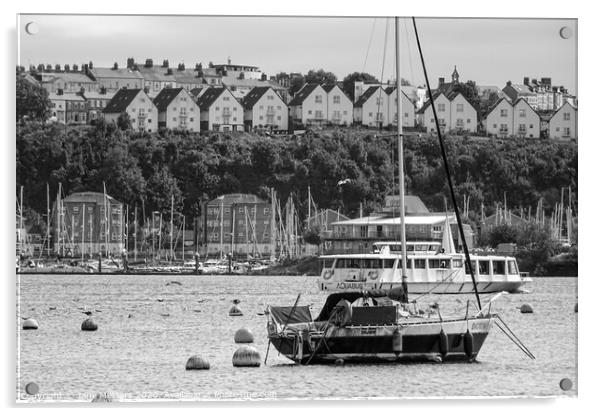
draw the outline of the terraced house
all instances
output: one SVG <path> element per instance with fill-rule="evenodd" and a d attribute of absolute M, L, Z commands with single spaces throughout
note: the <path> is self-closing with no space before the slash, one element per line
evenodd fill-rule
<path fill-rule="evenodd" d="M 332 84 L 328 85 L 324 85 L 323 88 L 327 94 L 327 120 L 333 124 L 338 125 L 350 125 L 353 121 L 353 102 L 343 91 L 338 84 Z"/>
<path fill-rule="evenodd" d="M 460 91 L 448 91 L 446 92 L 436 92 L 433 96 L 435 107 L 440 128 L 443 133 L 452 131 L 457 132 L 477 132 L 477 111 L 469 102 Z M 417 115 L 422 125 L 426 128 L 427 132 L 436 132 L 436 126 L 435 119 L 430 100 L 429 100 L 418 110 Z"/>
<path fill-rule="evenodd" d="M 541 122 L 540 117 L 534 109 L 529 105 L 525 99 L 521 98 L 512 103 L 505 98 L 498 99 L 498 101 L 485 116 L 484 124 L 487 134 L 502 138 L 511 136 L 523 138 L 539 138 Z"/>
<path fill-rule="evenodd" d="M 289 103 L 289 112 L 294 124 L 307 126 L 312 125 L 320 125 L 327 120 L 327 93 L 318 83 L 306 83 L 295 95 Z"/>
<path fill-rule="evenodd" d="M 288 130 L 288 107 L 277 92 L 270 87 L 255 87 L 240 101 L 244 109 L 244 122 L 246 130 L 249 131 L 255 128 L 264 128 L 272 130 Z"/>
<path fill-rule="evenodd" d="M 367 89 L 354 104 L 353 111 L 353 121 L 365 126 L 376 127 L 384 127 L 390 125 L 389 114 L 389 96 L 383 87 L 379 85 L 380 86 L 372 86 Z"/>
<path fill-rule="evenodd" d="M 98 83 L 99 90 L 104 88 L 108 92 L 115 92 L 122 88 L 133 89 L 142 89 L 144 86 L 144 80 L 142 76 L 138 71 L 134 71 L 128 68 L 118 68 L 117 63 L 111 68 L 97 68 L 95 67 L 89 70 L 90 77 Z"/>
<path fill-rule="evenodd" d="M 227 88 L 221 88 L 210 88 L 199 98 L 197 102 L 200 109 L 200 126 L 201 130 L 224 131 L 224 132 L 233 131 L 244 131 L 244 111 L 242 106 Z"/>
<path fill-rule="evenodd" d="M 549 122 L 549 138 L 554 139 L 577 139 L 577 120 L 578 112 L 576 107 L 566 101 L 552 116 Z"/>
<path fill-rule="evenodd" d="M 128 115 L 132 125 L 132 128 L 141 131 L 156 132 L 158 128 L 158 111 L 151 98 L 141 89 L 120 89 L 114 96 L 104 109 L 103 114 L 104 118 L 109 122 L 117 122 L 120 116 L 124 113 Z"/>
<path fill-rule="evenodd" d="M 163 88 L 153 101 L 158 111 L 158 127 L 196 132 L 200 132 L 200 110 L 193 97 L 183 88 Z"/>

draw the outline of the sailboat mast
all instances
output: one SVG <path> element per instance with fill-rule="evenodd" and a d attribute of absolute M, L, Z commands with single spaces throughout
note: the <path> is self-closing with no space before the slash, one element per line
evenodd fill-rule
<path fill-rule="evenodd" d="M 135 205 L 134 220 L 134 261 L 137 261 L 137 204 Z"/>
<path fill-rule="evenodd" d="M 174 197 L 172 193 L 171 200 L 171 208 L 170 229 L 170 265 L 174 256 L 173 241 L 173 229 L 174 209 Z"/>
<path fill-rule="evenodd" d="M 83 203 L 82 208 L 82 233 L 82 237 L 81 242 L 82 240 L 81 253 L 81 258 L 82 262 L 84 261 L 85 249 L 85 203 Z"/>
<path fill-rule="evenodd" d="M 406 244 L 405 221 L 405 201 L 404 170 L 403 147 L 403 134 L 402 111 L 401 78 L 401 65 L 399 41 L 399 17 L 395 17 L 395 33 L 396 55 L 396 85 L 397 107 L 397 133 L 398 137 L 399 181 L 400 209 L 400 233 L 402 260 L 402 279 L 407 276 Z"/>
<path fill-rule="evenodd" d="M 23 200 L 23 186 L 21 186 L 20 189 L 20 204 L 19 208 L 20 214 L 20 223 L 19 228 L 20 226 L 19 235 L 19 249 L 20 255 L 23 251 Z"/>
<path fill-rule="evenodd" d="M 46 238 L 46 242 L 48 249 L 47 254 L 49 257 L 50 253 L 50 212 L 49 191 L 49 184 L 47 182 L 47 219 Z"/>

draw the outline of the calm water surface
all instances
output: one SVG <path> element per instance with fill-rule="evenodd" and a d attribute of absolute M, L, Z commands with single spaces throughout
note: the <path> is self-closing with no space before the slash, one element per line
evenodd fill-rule
<path fill-rule="evenodd" d="M 237 347 L 232 338 L 237 328 L 246 327 L 255 335 L 255 347 L 265 356 L 267 345 L 264 311 L 265 304 L 292 305 L 298 293 L 302 293 L 301 304 L 313 303 L 312 314 L 318 314 L 326 295 L 318 291 L 313 277 L 207 276 L 161 276 L 21 275 L 18 288 L 20 313 L 16 320 L 18 340 L 17 398 L 30 401 L 90 401 L 98 392 L 109 392 L 122 400 L 161 399 L 179 400 L 210 399 L 259 399 L 458 396 L 538 396 L 577 395 L 577 315 L 574 311 L 577 294 L 577 278 L 538 278 L 526 287 L 531 293 L 501 296 L 495 303 L 494 308 L 537 358 L 531 361 L 497 328 L 493 329 L 480 352 L 478 362 L 469 364 L 405 364 L 329 366 L 325 365 L 297 366 L 270 349 L 268 364 L 259 368 L 233 368 L 232 357 Z M 428 298 L 440 302 L 443 313 L 461 312 L 469 296 L 445 295 Z M 185 371 L 186 360 L 197 353 L 205 357 L 212 363 L 210 371 Z M 95 332 L 81 332 L 80 326 L 85 317 L 81 310 L 92 310 L 99 329 Z M 21 331 L 21 316 L 37 318 L 40 326 L 37 331 Z M 242 317 L 228 317 L 228 311 L 234 298 L 241 300 Z M 40 388 L 37 396 L 25 395 L 24 385 L 34 381 Z M 559 388 L 559 380 L 566 377 L 572 380 L 574 388 L 565 392 Z M 535 314 L 521 314 L 518 309 L 524 303 L 532 304 Z M 183 285 L 166 285 L 173 280 Z"/>

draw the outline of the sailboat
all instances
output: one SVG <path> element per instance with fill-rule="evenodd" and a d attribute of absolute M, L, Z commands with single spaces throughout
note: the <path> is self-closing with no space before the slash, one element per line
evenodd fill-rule
<path fill-rule="evenodd" d="M 299 306 L 300 294 L 293 306 L 266 306 L 268 343 L 280 353 L 296 363 L 309 364 L 343 361 L 360 362 L 389 361 L 471 361 L 475 360 L 497 316 L 490 313 L 491 301 L 482 307 L 468 251 L 464 240 L 466 265 L 470 273 L 478 307 L 476 314 L 468 315 L 469 303 L 463 316 L 443 317 L 437 304 L 431 305 L 432 314 L 422 314 L 408 302 L 407 273 L 407 261 L 404 212 L 400 208 L 400 223 L 401 239 L 400 250 L 392 256 L 400 266 L 402 278 L 400 283 L 384 289 L 344 291 L 329 294 L 319 315 L 314 319 L 308 306 Z M 397 130 L 399 145 L 399 185 L 400 207 L 404 207 L 403 135 L 399 40 L 399 18 L 395 17 L 397 99 Z M 450 177 L 448 181 L 461 236 L 464 241 L 462 225 Z M 442 154 L 447 169 L 445 150 L 440 138 Z M 425 75 L 432 105 L 433 101 L 425 69 Z M 419 38 L 414 20 L 414 30 Z"/>

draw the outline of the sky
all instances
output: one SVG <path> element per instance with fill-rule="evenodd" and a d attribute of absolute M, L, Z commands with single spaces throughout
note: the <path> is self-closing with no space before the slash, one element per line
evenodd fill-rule
<path fill-rule="evenodd" d="M 21 15 L 19 21 L 19 61 L 21 65 L 44 63 L 57 64 L 93 62 L 96 67 L 112 66 L 115 61 L 122 68 L 130 55 L 139 63 L 150 57 L 159 64 L 166 58 L 172 67 L 182 61 L 190 68 L 197 62 L 226 63 L 229 56 L 233 64 L 255 65 L 270 76 L 282 71 L 305 73 L 309 70 L 322 68 L 335 73 L 340 81 L 351 72 L 364 71 L 384 80 L 394 79 L 394 18 L 377 17 L 283 17 L 192 16 L 43 15 Z M 518 84 L 525 77 L 551 77 L 554 85 L 561 85 L 576 93 L 577 24 L 575 19 L 522 19 L 418 18 L 417 24 L 430 81 L 434 84 L 439 77 L 449 78 L 456 65 L 462 81 L 473 80 L 478 84 L 504 86 L 507 80 Z M 411 19 L 403 17 L 400 22 L 400 37 L 402 76 L 415 85 L 425 84 Z M 28 35 L 24 28 L 30 21 L 37 25 L 38 34 Z M 568 40 L 560 36 L 561 27 L 570 27 L 572 35 Z"/>

